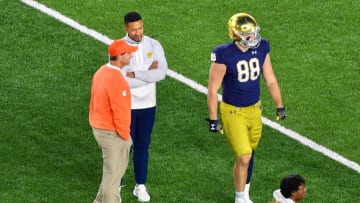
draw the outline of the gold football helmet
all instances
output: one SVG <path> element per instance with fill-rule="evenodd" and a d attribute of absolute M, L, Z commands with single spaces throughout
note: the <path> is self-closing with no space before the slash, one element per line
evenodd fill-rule
<path fill-rule="evenodd" d="M 228 26 L 229 34 L 230 38 L 236 41 L 239 41 L 240 45 L 250 48 L 255 48 L 259 46 L 261 39 L 261 37 L 259 33 L 260 29 L 260 28 L 256 21 L 253 17 L 246 13 L 237 13 L 230 18 L 228 22 Z"/>

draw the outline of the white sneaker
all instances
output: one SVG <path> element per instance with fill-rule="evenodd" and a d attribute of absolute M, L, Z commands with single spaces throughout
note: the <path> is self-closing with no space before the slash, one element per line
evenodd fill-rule
<path fill-rule="evenodd" d="M 253 203 L 253 202 L 249 197 L 245 197 L 245 202 L 248 203 Z"/>
<path fill-rule="evenodd" d="M 142 202 L 149 202 L 150 200 L 150 196 L 145 185 L 143 184 L 138 184 L 140 185 L 136 185 L 133 191 L 133 195 L 137 197 L 137 201 Z"/>
<path fill-rule="evenodd" d="M 254 202 L 247 197 L 243 198 L 245 199 L 241 198 L 235 198 L 235 203 L 252 203 Z"/>
<path fill-rule="evenodd" d="M 242 198 L 235 198 L 235 203 L 246 203 L 246 200 Z"/>

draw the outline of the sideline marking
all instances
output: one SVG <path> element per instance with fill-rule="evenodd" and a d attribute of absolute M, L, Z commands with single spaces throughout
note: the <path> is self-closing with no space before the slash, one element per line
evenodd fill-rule
<path fill-rule="evenodd" d="M 309 147 L 314 150 L 319 152 L 328 157 L 360 173 L 360 165 L 353 161 L 349 160 L 337 153 L 330 150 L 323 146 L 318 144 L 311 140 L 303 136 L 292 130 L 286 128 L 277 123 L 266 118 L 262 116 L 262 122 L 266 125 L 297 141 L 304 145 Z M 20 0 L 25 4 L 38 10 L 66 24 L 75 29 L 104 43 L 105 44 L 109 45 L 112 40 L 106 36 L 94 30 L 82 25 L 75 21 L 50 8 L 49 8 L 44 5 L 32 0 Z M 201 93 L 207 94 L 207 88 L 196 82 L 172 70 L 168 69 L 167 75 L 168 75 L 174 79 L 179 81 L 183 83 Z M 222 95 L 218 94 L 219 101 L 221 101 Z"/>

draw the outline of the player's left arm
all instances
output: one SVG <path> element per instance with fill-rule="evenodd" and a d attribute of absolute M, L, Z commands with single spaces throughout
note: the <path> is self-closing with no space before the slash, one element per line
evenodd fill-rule
<path fill-rule="evenodd" d="M 286 118 L 284 105 L 283 104 L 282 100 L 281 91 L 278 82 L 274 73 L 271 61 L 270 56 L 271 55 L 267 54 L 263 65 L 263 76 L 268 90 L 276 106 L 277 110 L 277 118 L 278 120 L 282 120 Z M 281 113 L 281 115 L 278 114 Z"/>

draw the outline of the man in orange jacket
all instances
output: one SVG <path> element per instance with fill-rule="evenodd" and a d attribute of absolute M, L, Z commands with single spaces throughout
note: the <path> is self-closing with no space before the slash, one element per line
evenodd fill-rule
<path fill-rule="evenodd" d="M 132 142 L 130 135 L 131 107 L 131 97 L 129 85 L 121 73 L 121 69 L 130 63 L 130 59 L 135 51 L 137 50 L 137 46 L 132 46 L 123 40 L 115 40 L 108 46 L 109 62 L 100 67 L 94 75 L 92 81 L 90 105 L 89 118 L 89 122 L 93 130 L 94 136 L 102 151 L 103 163 L 103 172 L 102 181 L 100 185 L 99 190 L 94 203 L 119 203 L 121 200 L 118 188 L 121 179 L 125 173 L 128 165 L 129 153 Z"/>

